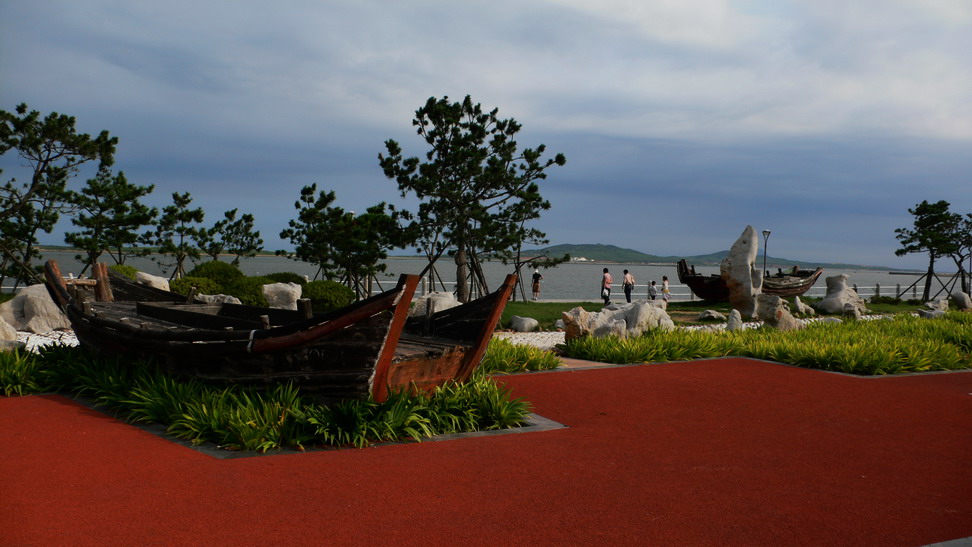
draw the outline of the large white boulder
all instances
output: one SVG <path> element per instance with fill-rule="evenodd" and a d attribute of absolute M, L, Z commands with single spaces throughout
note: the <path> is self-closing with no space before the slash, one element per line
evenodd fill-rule
<path fill-rule="evenodd" d="M 17 330 L 4 319 L 0 318 L 0 343 L 5 342 L 9 342 L 18 340 L 17 334 Z"/>
<path fill-rule="evenodd" d="M 819 312 L 829 314 L 843 314 L 845 310 L 845 305 L 849 303 L 853 305 L 862 314 L 867 313 L 866 304 L 863 298 L 847 284 L 849 277 L 847 274 L 841 274 L 826 278 L 827 290 L 825 297 L 814 306 Z"/>
<path fill-rule="evenodd" d="M 517 316 L 513 315 L 510 319 L 512 331 L 521 332 L 530 332 L 536 330 L 539 326 L 539 322 L 533 318 Z"/>
<path fill-rule="evenodd" d="M 673 322 L 665 310 L 646 301 L 640 301 L 629 304 L 610 305 L 597 312 L 589 312 L 580 307 L 563 312 L 562 316 L 565 326 L 565 339 L 569 340 L 585 336 L 604 337 L 612 335 L 623 337 L 635 337 L 653 329 L 671 330 L 675 328 Z"/>
<path fill-rule="evenodd" d="M 739 310 L 743 317 L 753 317 L 756 309 L 755 296 L 761 293 L 762 279 L 762 273 L 754 266 L 758 252 L 758 236 L 756 230 L 751 226 L 747 226 L 741 235 L 731 247 L 727 256 L 720 265 L 720 275 L 726 283 L 729 290 L 729 301 L 733 308 Z"/>
<path fill-rule="evenodd" d="M 972 309 L 972 298 L 970 295 L 959 290 L 954 290 L 950 296 L 952 303 L 957 310 L 968 310 Z"/>
<path fill-rule="evenodd" d="M 136 272 L 136 282 L 163 290 L 170 291 L 169 281 L 166 278 L 145 273 L 146 272 Z"/>
<path fill-rule="evenodd" d="M 430 304 L 434 313 L 440 312 L 444 310 L 459 306 L 461 304 L 451 292 L 432 292 L 415 299 L 412 306 L 409 311 L 409 316 L 424 316 Z"/>
<path fill-rule="evenodd" d="M 268 303 L 269 307 L 273 308 L 293 310 L 297 310 L 297 300 L 302 296 L 302 288 L 300 284 L 289 282 L 282 282 L 278 283 L 268 284 L 262 286 L 262 291 Z"/>
<path fill-rule="evenodd" d="M 804 328 L 804 323 L 793 317 L 788 308 L 785 301 L 777 295 L 760 294 L 756 296 L 757 306 L 757 315 L 765 324 L 772 327 L 777 330 L 783 331 L 798 330 Z"/>
<path fill-rule="evenodd" d="M 44 284 L 36 284 L 24 288 L 11 300 L 0 305 L 0 318 L 19 331 L 38 333 L 44 333 L 60 329 L 68 329 L 72 326 L 63 312 L 52 300 Z"/>

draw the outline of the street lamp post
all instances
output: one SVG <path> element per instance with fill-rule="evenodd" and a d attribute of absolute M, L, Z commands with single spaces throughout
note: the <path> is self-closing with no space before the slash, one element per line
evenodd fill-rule
<path fill-rule="evenodd" d="M 764 238 L 764 249 L 763 272 L 764 277 L 768 275 L 767 269 L 767 256 L 768 238 L 772 232 L 769 230 L 763 230 L 762 234 Z"/>

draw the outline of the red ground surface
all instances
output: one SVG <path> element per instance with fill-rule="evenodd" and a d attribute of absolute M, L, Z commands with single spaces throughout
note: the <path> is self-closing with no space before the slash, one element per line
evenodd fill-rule
<path fill-rule="evenodd" d="M 488 545 L 923 545 L 972 535 L 972 372 L 885 378 L 857 378 L 742 359 L 719 360 L 520 375 L 504 379 L 519 395 L 531 400 L 537 413 L 569 427 L 552 431 L 369 448 L 220 460 L 168 441 L 55 395 L 0 399 L 0 545 L 329 545 L 333 544 Z"/>

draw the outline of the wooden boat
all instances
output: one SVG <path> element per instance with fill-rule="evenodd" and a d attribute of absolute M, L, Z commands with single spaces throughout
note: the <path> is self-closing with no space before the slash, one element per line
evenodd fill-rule
<path fill-rule="evenodd" d="M 799 269 L 795 267 L 787 272 L 780 270 L 775 274 L 763 278 L 762 292 L 783 297 L 799 296 L 805 293 L 812 287 L 823 272 L 823 268 L 819 267 L 812 271 Z M 719 274 L 704 275 L 696 273 L 694 266 L 689 266 L 684 258 L 676 263 L 677 272 L 680 283 L 687 285 L 699 299 L 719 302 L 728 300 L 729 292 L 727 285 Z"/>
<path fill-rule="evenodd" d="M 421 319 L 421 325 L 408 327 L 408 310 L 420 278 L 403 274 L 395 288 L 337 310 L 315 314 L 308 309 L 296 311 L 242 305 L 187 302 L 187 296 L 151 289 L 117 277 L 110 279 L 103 263 L 95 269 L 94 300 L 84 296 L 90 292 L 65 282 L 54 260 L 44 267 L 49 292 L 66 313 L 81 344 L 101 353 L 153 359 L 162 369 L 174 375 L 225 384 L 263 385 L 291 381 L 300 387 L 301 392 L 324 401 L 366 398 L 370 395 L 382 402 L 392 390 L 413 388 L 427 391 L 449 380 L 467 380 L 480 361 L 513 286 L 508 282 L 498 291 L 480 300 Z"/>

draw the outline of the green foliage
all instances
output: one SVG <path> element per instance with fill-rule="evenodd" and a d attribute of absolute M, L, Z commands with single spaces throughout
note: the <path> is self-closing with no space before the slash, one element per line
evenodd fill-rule
<path fill-rule="evenodd" d="M 135 280 L 139 269 L 129 265 L 119 264 L 109 266 L 109 269 L 120 275 L 122 275 L 132 280 Z"/>
<path fill-rule="evenodd" d="M 497 118 L 498 109 L 486 112 L 467 95 L 462 102 L 450 102 L 447 96 L 440 99 L 431 96 L 416 112 L 412 124 L 429 149 L 424 158 L 404 156 L 400 144 L 390 139 L 385 142 L 387 154 L 379 154 L 379 162 L 386 177 L 395 180 L 403 196 L 413 192 L 421 202 L 414 216 L 413 241 L 431 257 L 439 257 L 445 249 L 454 249 L 457 268 L 457 298 L 462 302 L 468 302 L 467 267 L 477 261 L 476 255 L 498 253 L 515 256 L 523 241 L 542 242 L 545 236 L 540 230 L 526 228 L 526 223 L 538 218 L 551 204 L 540 195 L 538 181 L 545 179 L 548 167 L 567 163 L 563 153 L 544 161 L 545 145 L 519 150 L 515 139 L 522 126 L 513 119 Z"/>
<path fill-rule="evenodd" d="M 302 293 L 302 297 L 310 299 L 314 312 L 321 312 L 339 308 L 348 305 L 354 301 L 355 296 L 353 291 L 347 287 L 339 283 L 332 281 L 312 281 L 307 283 L 303 286 Z"/>
<path fill-rule="evenodd" d="M 236 265 L 215 260 L 201 263 L 193 268 L 187 275 L 193 277 L 198 277 L 207 278 L 213 280 L 223 287 L 241 278 L 246 276 Z"/>
<path fill-rule="evenodd" d="M 204 277 L 187 276 L 179 279 L 174 279 L 169 282 L 170 291 L 187 296 L 193 286 L 197 289 L 197 294 L 206 294 L 210 295 L 217 294 L 224 294 L 225 290 L 222 284 L 215 280 Z"/>
<path fill-rule="evenodd" d="M 35 355 L 19 350 L 0 351 L 0 388 L 5 396 L 17 395 L 21 396 L 40 392 L 44 390 L 41 377 L 38 373 L 39 363 Z"/>
<path fill-rule="evenodd" d="M 264 276 L 276 283 L 296 283 L 303 286 L 308 282 L 304 276 L 291 272 L 277 272 L 275 273 L 271 273 Z"/>
<path fill-rule="evenodd" d="M 669 332 L 653 331 L 641 337 L 623 340 L 586 338 L 569 341 L 566 345 L 566 355 L 582 359 L 615 363 L 661 362 L 731 355 L 771 360 L 805 367 L 867 375 L 972 368 L 972 316 L 952 311 L 940 320 L 929 320 L 908 315 L 885 320 L 857 321 L 838 324 L 813 323 L 803 330 L 782 332 L 767 328 L 730 332 L 689 331 L 681 329 Z"/>
<path fill-rule="evenodd" d="M 406 242 L 403 230 L 399 225 L 399 214 L 393 207 L 382 203 L 368 208 L 364 214 L 358 215 L 333 205 L 336 199 L 335 192 L 317 191 L 316 183 L 303 188 L 295 207 L 298 211 L 298 218 L 288 221 L 288 228 L 280 232 L 280 238 L 289 239 L 296 249 L 290 257 L 317 265 L 326 279 L 342 279 L 347 281 L 361 297 L 364 293 L 363 280 L 386 270 L 385 258 L 389 249 L 404 246 Z"/>
<path fill-rule="evenodd" d="M 204 211 L 200 208 L 189 209 L 192 199 L 190 193 L 181 193 L 174 192 L 172 196 L 173 204 L 164 207 L 156 225 L 155 231 L 145 234 L 142 238 L 143 243 L 156 247 L 160 256 L 159 263 L 162 267 L 174 267 L 171 277 L 173 279 L 185 276 L 185 263 L 187 259 L 199 259 L 201 250 L 193 244 L 200 236 L 203 229 L 200 225 L 205 216 Z M 163 259 L 167 256 L 171 256 L 174 262 L 170 264 L 165 264 Z"/>
<path fill-rule="evenodd" d="M 515 344 L 507 340 L 493 337 L 490 342 L 486 352 L 480 365 L 476 370 L 476 374 L 481 375 L 496 373 L 512 373 L 555 369 L 560 366 L 560 360 L 554 352 L 542 350 L 533 346 Z"/>
<path fill-rule="evenodd" d="M 258 306 L 267 307 L 268 303 L 261 287 L 266 284 L 271 284 L 273 280 L 260 276 L 244 277 L 235 280 L 223 287 L 225 294 L 237 297 L 244 305 Z"/>
<path fill-rule="evenodd" d="M 252 214 L 243 214 L 238 220 L 236 216 L 238 209 L 233 209 L 224 213 L 224 218 L 218 221 L 209 229 L 201 228 L 196 237 L 197 244 L 201 251 L 215 260 L 224 252 L 234 255 L 233 264 L 239 264 L 240 258 L 254 256 L 263 249 L 263 241 L 259 232 L 254 229 L 255 220 Z"/>
<path fill-rule="evenodd" d="M 347 401 L 327 406 L 304 400 L 294 385 L 278 384 L 266 389 L 212 386 L 193 380 L 181 380 L 162 373 L 153 364 L 98 356 L 83 348 L 55 346 L 47 348 L 39 354 L 0 353 L 0 386 L 6 395 L 34 393 L 49 390 L 89 397 L 117 412 L 119 416 L 133 422 L 165 424 L 170 434 L 195 443 L 212 442 L 226 449 L 266 451 L 286 447 L 301 449 L 309 445 L 362 446 L 381 441 L 419 440 L 438 434 L 512 427 L 521 424 L 529 412 L 529 404 L 519 399 L 511 399 L 508 391 L 484 376 L 464 384 L 447 384 L 431 394 L 414 394 L 407 391 L 392 392 L 382 404 L 373 400 Z"/>
<path fill-rule="evenodd" d="M 117 263 L 122 264 L 129 255 L 145 254 L 134 248 L 139 239 L 138 232 L 142 227 L 152 223 L 159 211 L 143 204 L 138 200 L 154 191 L 154 185 L 140 186 L 128 182 L 123 172 L 113 176 L 109 168 L 105 167 L 100 170 L 95 178 L 89 179 L 82 191 L 70 193 L 69 200 L 79 210 L 71 222 L 81 230 L 65 234 L 65 242 L 84 251 L 86 256 L 82 258 L 86 269 L 98 261 L 103 252 L 107 250 Z"/>

